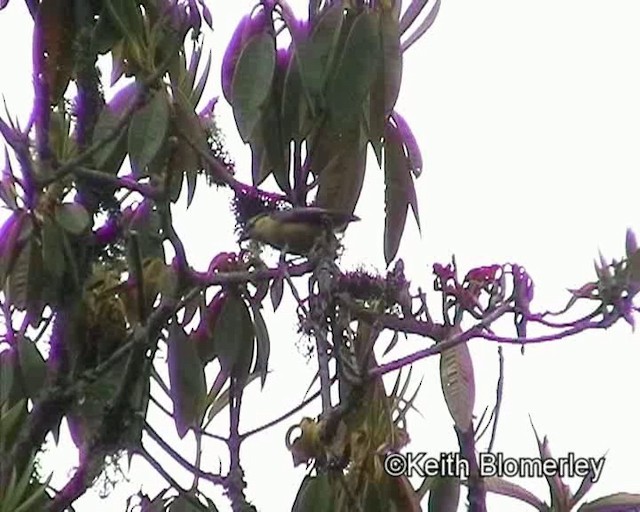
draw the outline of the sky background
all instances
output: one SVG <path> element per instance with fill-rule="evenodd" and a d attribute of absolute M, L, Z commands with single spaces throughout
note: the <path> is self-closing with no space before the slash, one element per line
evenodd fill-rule
<path fill-rule="evenodd" d="M 431 287 L 433 262 L 447 263 L 454 253 L 462 274 L 475 265 L 514 262 L 524 266 L 536 282 L 533 310 L 561 309 L 569 298 L 567 291 L 594 279 L 593 262 L 599 250 L 607 257 L 623 257 L 625 230 L 630 226 L 640 235 L 638 204 L 640 157 L 640 73 L 638 61 L 640 3 L 634 0 L 603 2 L 570 0 L 549 3 L 514 0 L 445 0 L 432 30 L 406 53 L 402 89 L 396 108 L 410 124 L 423 151 L 425 170 L 416 183 L 422 224 L 421 237 L 410 215 L 399 253 L 415 286 Z M 530 418 L 539 434 L 548 436 L 553 456 L 599 457 L 607 453 L 603 477 L 587 497 L 591 499 L 617 491 L 640 492 L 638 414 L 640 336 L 622 323 L 606 331 L 586 333 L 573 338 L 528 347 L 523 357 L 519 347 L 504 347 L 505 379 L 501 418 L 495 449 L 509 456 L 538 456 Z M 267 305 L 265 315 L 272 342 L 271 374 L 262 393 L 252 384 L 243 403 L 242 431 L 259 426 L 298 404 L 314 375 L 313 362 L 307 362 L 299 346 L 292 300 L 285 293 L 285 301 L 275 316 Z M 316 415 L 319 404 L 248 440 L 242 451 L 249 496 L 261 512 L 289 511 L 305 469 L 294 468 L 284 443 L 285 431 L 305 415 Z M 22 2 L 14 0 L 0 15 L 0 89 L 12 114 L 26 121 L 31 107 L 31 21 Z M 237 249 L 227 194 L 206 189 L 201 183 L 189 212 L 174 214 L 177 229 L 185 244 L 191 264 L 202 271 L 216 252 Z M 416 363 L 413 378 L 425 377 L 416 405 L 423 415 L 409 415 L 410 449 L 436 455 L 456 449 L 456 440 L 439 385 L 437 357 Z M 356 212 L 363 220 L 348 229 L 341 268 L 353 270 L 359 263 L 384 272 L 382 236 L 384 221 L 382 174 L 371 157 L 365 185 Z M 164 484 L 146 463 L 133 461 L 128 483 L 119 484 L 105 501 L 94 490 L 76 502 L 78 512 L 123 510 L 126 497 L 140 489 L 154 495 Z M 204 101 L 220 92 L 218 66 L 236 22 L 254 3 L 209 1 L 215 29 L 205 37 L 213 52 L 213 66 Z M 476 377 L 476 415 L 494 404 L 498 362 L 496 344 L 477 340 L 470 342 Z M 250 155 L 237 136 L 231 112 L 222 97 L 216 110 L 241 179 L 248 180 Z M 59 448 L 50 444 L 43 468 L 58 470 L 53 484 L 61 488 L 77 460 L 65 428 Z M 171 444 L 189 457 L 194 451 L 192 437 L 178 440 L 173 422 L 151 407 L 150 416 Z M 224 446 L 205 444 L 205 467 L 213 471 L 227 463 Z M 527 511 L 530 507 L 506 498 L 489 498 L 489 511 Z M 146 438 L 147 446 L 185 487 L 191 481 Z M 426 346 L 425 341 L 414 337 L 400 343 L 391 355 L 394 359 Z M 544 480 L 513 479 L 543 499 L 549 500 Z M 501 334 L 512 335 L 511 325 L 497 324 Z M 213 424 L 217 432 L 224 434 L 225 420 Z M 380 343 L 382 350 L 391 335 L 385 332 Z M 293 1 L 300 13 L 306 2 Z M 574 491 L 580 482 L 567 480 Z M 184 198 L 175 211 L 184 211 Z M 222 499 L 219 510 L 228 510 Z"/>

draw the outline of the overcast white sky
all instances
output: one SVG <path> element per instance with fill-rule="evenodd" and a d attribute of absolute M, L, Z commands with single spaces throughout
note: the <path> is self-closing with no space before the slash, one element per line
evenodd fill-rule
<path fill-rule="evenodd" d="M 432 263 L 447 262 L 454 253 L 462 271 L 484 264 L 514 262 L 525 266 L 537 284 L 533 310 L 561 308 L 569 298 L 566 290 L 594 279 L 593 260 L 601 249 L 606 257 L 623 257 L 625 229 L 630 226 L 640 235 L 638 196 L 640 189 L 640 72 L 638 63 L 640 4 L 636 0 L 532 2 L 516 0 L 444 0 L 438 18 L 429 33 L 406 53 L 403 85 L 397 109 L 411 125 L 424 154 L 425 171 L 416 184 L 423 230 L 421 239 L 411 217 L 399 252 L 415 285 L 430 287 Z M 640 492 L 640 451 L 638 410 L 640 337 L 624 324 L 603 332 L 595 332 L 552 343 L 530 346 L 523 357 L 517 347 L 505 347 L 505 388 L 496 449 L 510 456 L 537 456 L 537 449 L 529 421 L 530 415 L 539 433 L 548 435 L 553 455 L 600 456 L 608 452 L 603 476 L 588 499 L 619 491 Z M 279 415 L 299 402 L 315 371 L 297 349 L 293 305 L 288 300 L 274 316 L 267 307 L 266 319 L 271 331 L 273 372 L 263 392 L 248 391 L 242 426 L 249 430 Z M 264 434 L 249 440 L 242 451 L 249 496 L 261 512 L 289 511 L 305 469 L 293 467 L 283 439 L 287 428 L 301 419 L 303 412 Z M 12 113 L 26 120 L 31 104 L 31 22 L 21 1 L 13 0 L 0 15 L 0 88 Z M 193 265 L 203 270 L 216 252 L 236 248 L 226 195 L 199 188 L 189 213 L 174 216 Z M 410 415 L 411 450 L 438 454 L 456 449 L 455 437 L 439 386 L 437 358 L 416 363 L 413 374 L 425 377 L 416 405 L 425 416 Z M 359 261 L 383 271 L 382 241 L 383 207 L 382 175 L 372 160 L 357 214 L 363 219 L 347 232 L 343 268 L 353 268 Z M 123 510 L 126 497 L 141 488 L 153 495 L 163 483 L 145 463 L 134 463 L 129 483 L 120 484 L 106 501 L 92 491 L 76 503 L 78 512 Z M 219 93 L 219 62 L 234 26 L 252 2 L 210 2 L 215 32 L 207 36 L 215 59 L 206 96 Z M 477 340 L 470 343 L 477 380 L 476 415 L 493 404 L 497 374 L 497 346 Z M 230 148 L 243 178 L 248 178 L 249 150 L 240 143 L 229 110 L 222 99 L 219 111 Z M 44 467 L 61 469 L 53 483 L 60 487 L 76 461 L 66 430 L 62 448 L 51 448 Z M 179 443 L 173 424 L 152 411 L 168 441 L 188 455 L 194 453 L 191 437 Z M 531 509 L 507 498 L 489 498 L 489 510 L 516 512 Z M 549 500 L 544 480 L 514 480 L 542 498 Z M 223 448 L 214 444 L 205 447 L 206 466 L 215 472 Z M 423 340 L 411 338 L 391 354 L 395 358 L 425 346 Z M 166 469 L 177 470 L 171 460 L 159 455 Z M 188 487 L 191 480 L 175 471 L 179 481 Z"/>

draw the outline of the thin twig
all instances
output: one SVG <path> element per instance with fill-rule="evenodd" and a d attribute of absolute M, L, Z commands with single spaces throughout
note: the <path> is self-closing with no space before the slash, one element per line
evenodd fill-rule
<path fill-rule="evenodd" d="M 163 439 L 161 435 L 154 430 L 146 420 L 144 426 L 145 430 L 154 441 L 169 455 L 179 464 L 185 469 L 191 473 L 216 485 L 225 485 L 226 478 L 222 475 L 218 475 L 207 472 L 192 464 L 184 458 Z"/>
<path fill-rule="evenodd" d="M 504 360 L 502 348 L 501 346 L 498 347 L 499 363 L 499 376 L 496 391 L 496 399 L 495 412 L 491 436 L 487 451 L 491 453 L 495 441 L 499 416 L 503 393 L 504 371 Z"/>

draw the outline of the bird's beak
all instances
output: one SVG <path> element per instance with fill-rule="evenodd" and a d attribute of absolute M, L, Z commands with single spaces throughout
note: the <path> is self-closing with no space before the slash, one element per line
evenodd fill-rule
<path fill-rule="evenodd" d="M 243 230 L 240 235 L 238 241 L 239 243 L 247 240 L 251 237 L 250 236 L 247 230 Z"/>

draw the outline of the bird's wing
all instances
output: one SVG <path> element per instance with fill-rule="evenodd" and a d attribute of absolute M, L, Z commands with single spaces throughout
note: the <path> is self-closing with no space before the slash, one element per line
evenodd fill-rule
<path fill-rule="evenodd" d="M 361 220 L 358 217 L 352 214 L 330 210 L 318 207 L 297 207 L 291 209 L 278 211 L 271 214 L 275 219 L 283 222 L 287 222 L 311 224 L 323 224 L 328 220 L 335 225 Z"/>

